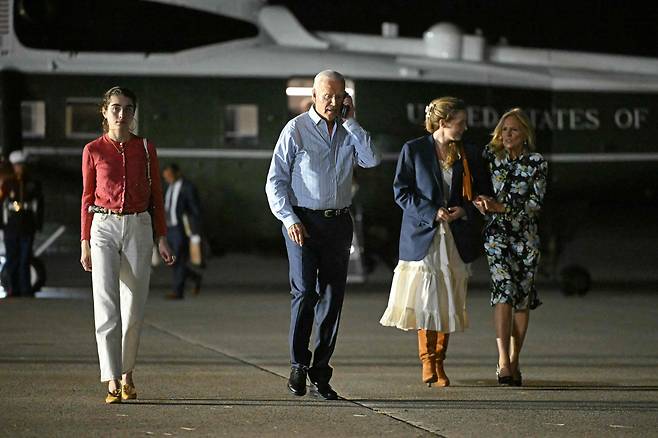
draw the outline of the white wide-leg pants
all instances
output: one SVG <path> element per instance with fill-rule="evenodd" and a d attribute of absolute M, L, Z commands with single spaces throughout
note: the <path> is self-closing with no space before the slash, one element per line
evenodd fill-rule
<path fill-rule="evenodd" d="M 122 216 L 95 213 L 92 224 L 90 245 L 91 249 L 93 299 L 96 337 L 102 382 L 115 379 L 121 379 L 121 375 L 133 370 L 138 349 L 146 301 L 148 297 L 153 241 L 151 218 L 147 211 L 139 214 Z"/>

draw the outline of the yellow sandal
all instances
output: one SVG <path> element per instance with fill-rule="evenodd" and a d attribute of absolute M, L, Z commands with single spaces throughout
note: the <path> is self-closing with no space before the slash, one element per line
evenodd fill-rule
<path fill-rule="evenodd" d="M 106 396 L 105 403 L 108 404 L 112 404 L 121 403 L 122 393 L 121 389 L 118 388 L 113 391 L 108 391 L 108 395 Z"/>
<path fill-rule="evenodd" d="M 124 400 L 133 400 L 137 398 L 137 393 L 134 385 L 124 384 L 122 387 L 121 394 L 121 398 Z"/>

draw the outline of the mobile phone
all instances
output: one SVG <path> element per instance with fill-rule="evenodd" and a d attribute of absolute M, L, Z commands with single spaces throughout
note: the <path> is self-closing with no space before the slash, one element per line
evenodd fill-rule
<path fill-rule="evenodd" d="M 340 115 L 341 119 L 346 119 L 349 111 L 350 106 L 342 104 L 344 105 L 341 106 Z M 350 97 L 352 97 L 347 93 L 346 92 L 345 98 Z"/>

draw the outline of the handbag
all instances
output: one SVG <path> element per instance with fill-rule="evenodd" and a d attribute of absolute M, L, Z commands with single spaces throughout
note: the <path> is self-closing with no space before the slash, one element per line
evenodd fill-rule
<path fill-rule="evenodd" d="M 194 239 L 190 239 L 189 247 L 190 263 L 195 266 L 201 267 L 205 267 L 205 261 L 203 256 L 203 252 L 202 243 L 201 239 L 196 240 Z"/>
<path fill-rule="evenodd" d="M 185 231 L 186 236 L 189 240 L 189 248 L 190 264 L 200 267 L 205 267 L 205 263 L 203 255 L 203 251 L 202 242 L 201 238 L 197 236 L 193 236 L 189 218 L 187 214 L 183 214 L 182 217 L 183 227 Z"/>

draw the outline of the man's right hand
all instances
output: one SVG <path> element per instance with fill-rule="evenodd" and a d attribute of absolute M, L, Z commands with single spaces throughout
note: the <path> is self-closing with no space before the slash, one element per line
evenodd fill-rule
<path fill-rule="evenodd" d="M 288 228 L 288 234 L 291 240 L 300 246 L 303 246 L 305 238 L 309 238 L 310 236 L 302 223 L 295 223 Z"/>

